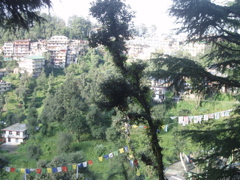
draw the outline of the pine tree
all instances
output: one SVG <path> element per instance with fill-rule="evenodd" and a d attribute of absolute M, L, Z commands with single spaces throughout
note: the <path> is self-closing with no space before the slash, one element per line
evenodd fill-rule
<path fill-rule="evenodd" d="M 210 52 L 205 55 L 206 61 L 206 66 L 190 59 L 156 54 L 152 61 L 156 70 L 151 75 L 156 78 L 164 78 L 170 81 L 173 88 L 179 92 L 185 88 L 184 83 L 188 80 L 192 87 L 192 92 L 201 93 L 205 94 L 209 92 L 218 92 L 224 85 L 227 89 L 240 87 L 239 77 L 240 51 L 240 40 L 239 27 L 240 23 L 239 19 L 240 15 L 239 11 L 240 5 L 238 0 L 233 1 L 226 6 L 217 5 L 208 0 L 174 0 L 169 13 L 177 18 L 177 22 L 183 24 L 178 33 L 187 33 L 188 42 L 203 42 L 212 47 Z M 220 125 L 214 125 L 211 129 L 183 131 L 182 133 L 185 137 L 189 137 L 195 142 L 200 144 L 203 150 L 199 155 L 197 162 L 198 166 L 202 167 L 203 172 L 197 175 L 197 179 L 239 179 L 239 170 L 236 165 L 240 160 L 239 151 L 240 144 L 239 135 L 240 123 L 239 110 L 236 110 L 234 116 L 226 120 Z M 222 73 L 222 76 L 214 75 L 206 70 L 213 68 Z"/>
<path fill-rule="evenodd" d="M 161 124 L 154 122 L 151 110 L 153 105 L 151 99 L 149 87 L 143 84 L 144 71 L 147 65 L 144 62 L 128 64 L 126 63 L 127 57 L 126 55 L 127 49 L 125 42 L 131 38 L 130 24 L 131 20 L 134 16 L 134 13 L 130 11 L 129 7 L 120 0 L 98 0 L 92 4 L 92 7 L 90 8 L 90 12 L 93 17 L 97 19 L 101 26 L 96 32 L 93 32 L 89 40 L 91 47 L 96 47 L 101 45 L 105 46 L 112 56 L 113 62 L 119 71 L 114 76 L 110 77 L 100 85 L 102 96 L 101 101 L 98 103 L 101 108 L 109 109 L 116 108 L 122 112 L 124 121 L 126 122 L 128 118 L 133 119 L 138 124 L 141 120 L 149 126 L 149 137 L 151 140 L 151 147 L 155 158 L 156 168 L 159 179 L 164 179 L 164 169 L 162 159 L 162 149 L 159 144 L 159 140 L 156 133 L 157 127 Z M 131 104 L 138 104 L 140 111 L 138 112 L 134 112 L 130 110 Z"/>

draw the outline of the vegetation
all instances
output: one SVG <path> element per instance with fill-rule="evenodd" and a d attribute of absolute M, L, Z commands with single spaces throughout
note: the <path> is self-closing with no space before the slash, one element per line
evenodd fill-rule
<path fill-rule="evenodd" d="M 18 122 L 27 124 L 29 133 L 29 139 L 19 146 L 18 150 L 14 153 L 0 150 L 0 159 L 1 167 L 15 167 L 17 172 L 20 168 L 47 168 L 67 166 L 70 170 L 59 173 L 44 173 L 39 174 L 32 172 L 27 175 L 28 179 L 76 179 L 76 171 L 70 165 L 85 162 L 91 160 L 93 164 L 86 167 L 79 167 L 78 179 L 85 177 L 89 179 L 132 179 L 136 180 L 149 179 L 164 179 L 164 169 L 171 164 L 179 160 L 179 153 L 184 151 L 185 155 L 194 152 L 197 167 L 201 169 L 201 173 L 194 175 L 199 179 L 211 179 L 238 178 L 238 169 L 234 164 L 239 162 L 239 125 L 238 110 L 232 117 L 206 121 L 201 124 L 190 124 L 181 127 L 173 117 L 206 114 L 237 108 L 235 102 L 238 96 L 231 91 L 222 93 L 218 91 L 223 87 L 238 87 L 238 33 L 233 29 L 223 29 L 229 26 L 238 27 L 238 15 L 234 9 L 238 7 L 238 3 L 229 4 L 229 7 L 218 6 L 208 1 L 174 0 L 174 4 L 171 10 L 171 14 L 184 21 L 185 26 L 180 30 L 190 32 L 189 41 L 205 41 L 213 45 L 213 49 L 201 61 L 193 60 L 186 54 L 176 57 L 157 54 L 149 61 L 128 62 L 125 41 L 132 37 L 131 20 L 135 14 L 120 0 L 98 0 L 92 4 L 91 13 L 100 23 L 98 30 L 90 33 L 91 23 L 86 19 L 75 16 L 71 18 L 67 28 L 61 19 L 41 14 L 49 22 L 42 22 L 41 26 L 36 24 L 28 29 L 28 35 L 24 29 L 17 29 L 15 33 L 25 38 L 46 39 L 54 35 L 61 34 L 73 38 L 84 38 L 89 37 L 90 46 L 95 48 L 90 48 L 80 55 L 77 63 L 69 65 L 65 70 L 46 68 L 36 80 L 24 74 L 9 74 L 2 79 L 12 82 L 12 90 L 0 96 L 1 128 Z M 160 104 L 152 100 L 152 92 L 149 86 L 149 78 L 166 79 L 172 82 L 172 88 L 166 95 L 166 100 Z M 177 104 L 172 100 L 172 96 L 186 90 L 186 82 L 191 84 L 191 93 L 199 94 L 200 100 L 191 101 L 183 96 Z M 1 168 L 0 175 L 1 179 L 19 179 L 22 173 L 9 173 Z M 210 67 L 215 68 L 228 76 L 220 77 L 210 74 L 205 69 Z M 1 61 L 1 68 L 7 68 L 12 69 L 17 65 L 15 61 Z M 215 21 L 216 27 L 222 27 L 213 30 L 218 37 L 208 35 L 208 30 L 212 32 L 213 25 L 209 23 L 210 19 Z M 142 37 L 147 34 L 143 25 L 139 33 Z M 226 165 L 219 164 L 219 160 L 225 158 L 229 161 Z M 128 150 L 120 153 L 119 149 L 127 146 Z M 109 154 L 117 151 L 119 154 L 111 158 Z M 211 8 L 205 14 L 201 11 L 206 8 Z M 102 162 L 98 161 L 100 157 L 104 158 Z"/>

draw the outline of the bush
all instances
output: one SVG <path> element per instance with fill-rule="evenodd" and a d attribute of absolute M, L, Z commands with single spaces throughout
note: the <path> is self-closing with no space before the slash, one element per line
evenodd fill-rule
<path fill-rule="evenodd" d="M 40 146 L 36 145 L 29 145 L 27 148 L 27 155 L 29 159 L 31 159 L 38 160 L 42 154 L 42 150 L 41 150 Z"/>
<path fill-rule="evenodd" d="M 68 134 L 64 132 L 61 132 L 58 137 L 57 144 L 58 149 L 58 153 L 63 153 L 70 152 L 72 149 L 71 143 L 73 142 L 73 138 L 72 135 Z"/>

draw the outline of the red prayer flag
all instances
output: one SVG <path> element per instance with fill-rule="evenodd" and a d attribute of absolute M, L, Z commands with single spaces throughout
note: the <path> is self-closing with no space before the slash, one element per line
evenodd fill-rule
<path fill-rule="evenodd" d="M 89 160 L 88 163 L 90 165 L 94 164 L 93 163 L 92 160 Z"/>
<path fill-rule="evenodd" d="M 11 167 L 10 170 L 10 172 L 15 172 L 15 168 Z"/>
<path fill-rule="evenodd" d="M 145 130 L 147 127 L 148 126 L 144 126 Z"/>
<path fill-rule="evenodd" d="M 138 160 L 136 158 L 134 161 L 134 166 L 137 166 L 138 168 Z"/>
<path fill-rule="evenodd" d="M 67 166 L 63 166 L 62 169 L 63 172 L 67 172 Z"/>
<path fill-rule="evenodd" d="M 40 169 L 36 169 L 36 173 L 41 174 L 42 170 Z"/>

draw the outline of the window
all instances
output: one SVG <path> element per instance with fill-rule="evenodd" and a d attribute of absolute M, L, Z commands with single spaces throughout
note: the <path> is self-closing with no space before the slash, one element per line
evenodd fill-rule
<path fill-rule="evenodd" d="M 16 132 L 16 135 L 20 135 L 20 132 Z"/>
<path fill-rule="evenodd" d="M 18 139 L 16 137 L 15 142 L 18 143 Z"/>
<path fill-rule="evenodd" d="M 12 135 L 12 131 L 9 131 L 9 134 Z"/>

